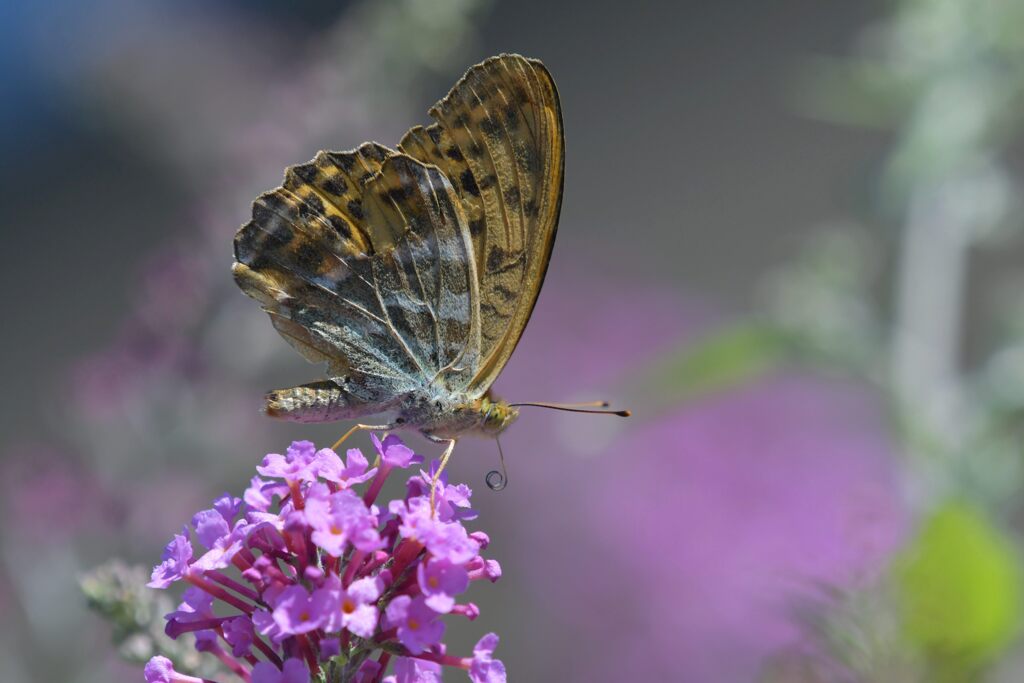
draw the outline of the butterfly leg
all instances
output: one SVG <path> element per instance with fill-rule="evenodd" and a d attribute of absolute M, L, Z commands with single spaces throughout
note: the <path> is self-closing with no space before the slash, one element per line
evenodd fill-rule
<path fill-rule="evenodd" d="M 446 448 L 441 458 L 440 463 L 431 480 L 431 491 L 430 500 L 431 516 L 433 517 L 436 511 L 435 509 L 436 491 L 440 476 L 444 470 L 453 451 L 456 443 L 456 439 L 450 439 Z"/>
<path fill-rule="evenodd" d="M 366 430 L 371 430 L 386 431 L 394 428 L 395 424 L 381 425 L 375 425 L 357 424 L 350 429 L 339 439 L 335 442 L 331 448 L 331 450 L 335 450 L 354 433 L 357 431 Z"/>

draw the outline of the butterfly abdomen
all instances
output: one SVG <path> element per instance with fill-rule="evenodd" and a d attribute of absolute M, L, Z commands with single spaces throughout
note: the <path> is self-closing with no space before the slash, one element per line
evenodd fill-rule
<path fill-rule="evenodd" d="M 351 403 L 349 395 L 334 381 L 321 381 L 285 389 L 274 390 L 266 394 L 265 413 L 271 417 L 301 423 L 314 423 L 327 422 L 362 416 L 366 411 L 364 405 Z"/>

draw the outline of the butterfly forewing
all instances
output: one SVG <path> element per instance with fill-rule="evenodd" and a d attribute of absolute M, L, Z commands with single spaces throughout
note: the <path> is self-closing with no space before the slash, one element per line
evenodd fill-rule
<path fill-rule="evenodd" d="M 461 201 L 472 237 L 480 295 L 481 335 L 481 363 L 470 390 L 478 394 L 485 392 L 506 363 L 521 336 L 541 288 L 555 237 L 562 191 L 564 143 L 557 92 L 549 73 L 540 62 L 515 55 L 500 55 L 473 67 L 430 112 L 438 123 L 411 129 L 399 144 L 400 149 L 442 169 L 451 180 Z"/>
<path fill-rule="evenodd" d="M 464 390 L 478 367 L 479 343 L 476 278 L 468 230 L 452 186 L 440 171 L 403 154 L 393 154 L 355 185 L 361 218 L 352 217 L 350 230 L 369 244 L 369 254 L 353 247 L 356 241 L 341 234 L 329 218 L 333 214 L 327 206 L 301 199 L 297 192 L 283 187 L 260 198 L 254 206 L 253 218 L 236 236 L 234 275 L 242 290 L 262 303 L 280 333 L 310 360 L 328 360 L 329 374 L 369 408 L 384 408 L 398 397 L 440 380 Z"/>

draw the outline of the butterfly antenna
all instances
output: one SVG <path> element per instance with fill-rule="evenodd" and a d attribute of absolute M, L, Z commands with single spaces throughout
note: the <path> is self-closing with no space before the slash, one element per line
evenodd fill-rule
<path fill-rule="evenodd" d="M 485 477 L 485 481 L 488 487 L 493 491 L 501 491 L 507 486 L 508 478 L 503 451 L 499 440 L 496 436 L 496 441 L 498 446 L 501 471 L 493 470 L 488 472 Z"/>
<path fill-rule="evenodd" d="M 612 410 L 592 409 L 595 408 L 607 408 L 610 404 L 606 401 L 597 401 L 593 402 L 567 404 L 559 403 L 535 402 L 514 403 L 509 405 L 517 407 L 526 406 L 531 406 L 571 412 L 612 415 L 623 417 L 627 417 L 631 416 L 631 411 L 627 410 Z"/>

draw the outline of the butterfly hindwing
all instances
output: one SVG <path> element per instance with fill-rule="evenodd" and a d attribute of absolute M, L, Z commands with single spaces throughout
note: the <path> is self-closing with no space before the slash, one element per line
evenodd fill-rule
<path fill-rule="evenodd" d="M 406 343 L 430 375 L 431 382 L 438 381 L 448 391 L 465 391 L 478 367 L 480 343 L 479 295 L 471 242 L 464 214 L 450 182 L 438 168 L 425 165 L 409 156 L 400 154 L 388 159 L 381 176 L 368 186 L 365 201 L 368 220 L 378 226 L 381 234 L 403 234 L 402 238 L 391 248 L 380 251 L 372 261 L 374 276 L 384 309 L 396 328 L 403 330 Z"/>
<path fill-rule="evenodd" d="M 557 92 L 550 74 L 540 62 L 515 55 L 500 55 L 473 67 L 430 112 L 436 123 L 411 129 L 401 141 L 399 149 L 438 167 L 449 177 L 462 205 L 472 239 L 480 296 L 481 328 L 481 365 L 471 384 L 471 391 L 483 394 L 507 362 L 524 329 L 542 285 L 555 236 L 562 193 L 564 144 Z"/>
<path fill-rule="evenodd" d="M 381 410 L 401 396 L 438 380 L 464 389 L 477 369 L 479 354 L 479 323 L 476 278 L 466 220 L 451 185 L 439 170 L 384 148 L 376 160 L 360 153 L 365 147 L 350 153 L 322 153 L 311 163 L 289 169 L 284 186 L 262 196 L 254 204 L 253 219 L 239 230 L 235 240 L 235 277 L 243 291 L 260 301 L 283 337 L 311 361 L 328 361 L 330 376 L 354 395 L 350 399 Z"/>

